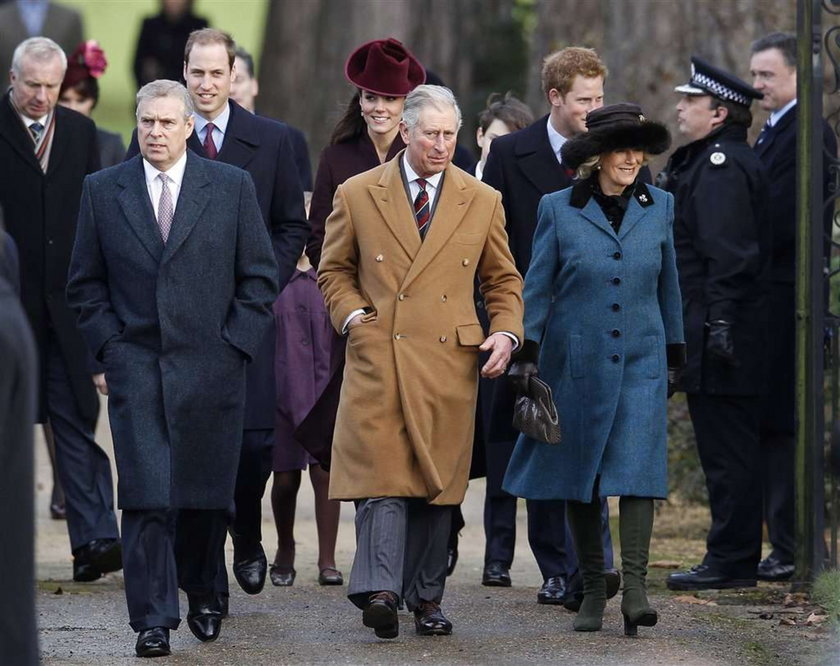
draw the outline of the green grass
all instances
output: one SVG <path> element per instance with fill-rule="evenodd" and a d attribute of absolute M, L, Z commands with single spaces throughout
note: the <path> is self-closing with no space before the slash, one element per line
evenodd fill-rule
<path fill-rule="evenodd" d="M 105 52 L 109 65 L 100 82 L 100 102 L 94 113 L 94 119 L 101 127 L 121 133 L 127 141 L 134 126 L 134 95 L 136 91 L 132 70 L 134 53 L 142 19 L 158 12 L 158 3 L 154 0 L 67 0 L 63 3 L 74 7 L 82 12 L 85 24 L 85 38 L 98 40 Z M 268 6 L 267 0 L 197 0 L 194 9 L 195 13 L 208 19 L 211 26 L 230 32 L 238 43 L 258 57 L 262 48 L 264 24 Z"/>
<path fill-rule="evenodd" d="M 840 630 L 840 570 L 825 571 L 818 575 L 813 585 L 811 596 L 813 600 L 825 608 L 832 624 L 835 628 Z"/>

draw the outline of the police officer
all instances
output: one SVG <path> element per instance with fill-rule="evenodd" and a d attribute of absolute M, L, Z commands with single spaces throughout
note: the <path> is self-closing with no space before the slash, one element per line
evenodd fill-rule
<path fill-rule="evenodd" d="M 675 243 L 684 309 L 684 320 L 688 359 L 680 384 L 685 391 L 709 494 L 712 523 L 707 539 L 707 552 L 701 564 L 668 577 L 667 588 L 678 590 L 756 586 L 756 569 L 760 558 L 762 513 L 759 445 L 760 397 L 764 386 L 767 283 L 771 252 L 771 227 L 765 224 L 768 190 L 764 167 L 747 142 L 747 131 L 752 121 L 750 104 L 762 95 L 741 80 L 695 57 L 690 82 L 675 89 L 683 95 L 676 107 L 679 130 L 691 142 L 674 152 L 657 183 L 675 195 Z"/>

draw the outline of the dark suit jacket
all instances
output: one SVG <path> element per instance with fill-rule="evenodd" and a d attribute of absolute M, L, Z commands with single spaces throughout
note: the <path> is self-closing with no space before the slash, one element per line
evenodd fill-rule
<path fill-rule="evenodd" d="M 84 39 L 83 23 L 81 14 L 75 10 L 56 2 L 50 2 L 47 10 L 42 29 L 40 34 L 55 41 L 65 52 L 69 56 Z M 11 2 L 0 7 L 0 66 L 0 70 L 7 79 L 11 64 L 14 50 L 19 43 L 30 37 L 23 23 L 16 2 Z"/>
<path fill-rule="evenodd" d="M 232 503 L 243 425 L 246 360 L 254 360 L 273 316 L 271 306 L 277 294 L 277 266 L 250 178 L 241 169 L 203 159 L 188 150 L 186 168 L 168 241 L 162 242 L 145 181 L 141 157 L 89 176 L 85 183 L 67 290 L 68 300 L 78 314 L 80 328 L 91 351 L 104 362 L 109 391 L 109 412 L 119 474 L 119 498 L 122 509 L 194 508 L 199 509 L 226 509 Z"/>
<path fill-rule="evenodd" d="M 161 13 L 144 19 L 142 24 L 134 57 L 133 70 L 138 89 L 148 82 L 158 79 L 166 79 L 182 82 L 185 44 L 191 32 L 208 27 L 207 20 L 188 12 L 173 24 Z"/>
<path fill-rule="evenodd" d="M 19 295 L 20 291 L 20 268 L 18 251 L 13 239 L 8 233 L 0 229 L 0 264 L 0 278 L 5 279 L 13 289 L 15 293 Z"/>
<path fill-rule="evenodd" d="M 35 415 L 37 389 L 36 355 L 32 335 L 19 301 L 12 287 L 2 278 L 4 257 L 0 255 L 0 364 L 0 475 L 3 500 L 0 504 L 0 522 L 3 526 L 3 538 L 7 545 L 0 549 L 0 568 L 4 576 L 4 593 L 0 599 L 0 642 L 3 646 L 3 658 L 6 663 L 33 666 L 39 663 L 34 591 L 32 584 L 35 574 L 34 553 L 33 422 Z"/>
<path fill-rule="evenodd" d="M 16 242 L 20 254 L 21 276 L 21 299 L 36 338 L 42 375 L 45 370 L 44 356 L 50 326 L 58 338 L 80 413 L 94 425 L 98 413 L 99 401 L 90 376 L 95 368 L 77 329 L 74 315 L 67 306 L 64 295 L 69 261 L 73 246 L 83 180 L 86 175 L 99 169 L 95 124 L 82 115 L 60 106 L 56 108 L 56 125 L 48 172 L 44 174 L 35 156 L 31 139 L 21 120 L 12 107 L 7 93 L 0 101 L 0 203 L 3 207 L 7 230 Z M 41 380 L 41 409 L 40 420 L 44 418 L 44 384 Z"/>
<path fill-rule="evenodd" d="M 270 234 L 278 266 L 278 280 L 281 291 L 293 274 L 297 261 L 303 252 L 309 228 L 305 213 L 302 190 L 295 166 L 288 125 L 252 114 L 234 102 L 229 101 L 231 112 L 224 141 L 216 160 L 247 170 L 253 180 L 261 212 Z M 245 416 L 245 429 L 273 429 L 276 404 L 276 392 L 274 372 L 275 338 L 273 327 L 265 338 L 253 364 L 248 367 L 248 397 Z M 203 146 L 194 132 L 188 140 L 188 148 L 198 155 L 205 156 Z M 127 156 L 134 156 L 140 151 L 134 134 Z"/>

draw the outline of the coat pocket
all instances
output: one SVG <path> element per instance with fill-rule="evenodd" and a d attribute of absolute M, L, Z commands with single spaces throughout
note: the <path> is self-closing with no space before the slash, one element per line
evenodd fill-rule
<path fill-rule="evenodd" d="M 485 338 L 484 332 L 482 326 L 477 323 L 464 325 L 456 326 L 456 332 L 459 345 L 464 346 L 479 346 L 484 342 Z"/>
<path fill-rule="evenodd" d="M 457 232 L 452 235 L 453 242 L 466 245 L 474 245 L 480 243 L 484 239 L 485 235 L 484 233 L 461 233 Z"/>
<path fill-rule="evenodd" d="M 585 364 L 582 335 L 570 335 L 569 342 L 569 355 L 570 371 L 572 378 L 582 378 L 585 374 Z"/>

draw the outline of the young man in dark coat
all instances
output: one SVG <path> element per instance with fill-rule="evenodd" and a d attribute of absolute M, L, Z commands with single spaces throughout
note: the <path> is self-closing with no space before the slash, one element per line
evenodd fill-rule
<path fill-rule="evenodd" d="M 67 523 L 73 557 L 73 578 L 78 581 L 91 581 L 120 568 L 120 546 L 114 509 L 110 458 L 93 440 L 99 402 L 92 375 L 101 371 L 88 354 L 64 295 L 68 266 L 73 245 L 83 178 L 99 168 L 95 124 L 85 116 L 56 105 L 66 66 L 66 56 L 54 41 L 36 36 L 23 42 L 16 48 L 11 74 L 11 89 L 0 101 L 0 204 L 4 209 L 8 232 L 16 242 L 20 256 L 21 299 L 34 334 L 39 355 L 40 383 L 38 422 L 49 422 L 54 434 L 58 477 L 66 493 Z"/>
<path fill-rule="evenodd" d="M 170 81 L 156 81 L 138 91 L 138 137 L 142 155 L 86 179 L 67 292 L 90 350 L 104 365 L 109 394 L 109 411 L 120 480 L 119 489 L 125 547 L 125 583 L 131 626 L 138 633 L 137 656 L 169 654 L 168 632 L 179 625 L 178 586 L 186 591 L 189 602 L 188 625 L 202 642 L 216 639 L 222 622 L 215 587 L 218 554 L 225 540 L 227 514 L 233 498 L 245 405 L 245 366 L 254 359 L 272 319 L 271 305 L 277 294 L 277 266 L 250 177 L 240 169 L 200 158 L 186 148 L 187 137 L 193 131 L 192 100 L 183 85 Z"/>
<path fill-rule="evenodd" d="M 773 255 L 769 289 L 768 360 L 774 379 L 764 397 L 761 418 L 761 449 L 764 516 L 772 549 L 769 555 L 759 563 L 757 574 L 759 580 L 777 581 L 789 579 L 793 575 L 795 539 L 794 527 L 795 383 L 795 257 L 796 240 L 797 108 L 796 36 L 784 33 L 773 33 L 753 43 L 750 67 L 754 88 L 764 95 L 759 104 L 770 116 L 753 148 L 766 168 L 769 185 L 768 222 L 773 231 Z M 834 179 L 829 170 L 830 159 L 837 156 L 837 144 L 834 130 L 823 120 L 823 159 L 824 193 L 827 199 L 829 182 Z M 826 235 L 830 238 L 833 207 L 829 207 L 824 220 Z"/>
<path fill-rule="evenodd" d="M 689 590 L 754 586 L 761 549 L 761 496 L 759 438 L 759 416 L 766 369 L 767 282 L 769 277 L 772 227 L 767 222 L 769 196 L 765 169 L 745 140 L 752 118 L 749 107 L 761 94 L 736 77 L 693 57 L 691 82 L 675 88 L 683 97 L 676 107 L 679 131 L 692 141 L 675 151 L 657 182 L 675 196 L 674 234 L 684 311 L 687 359 L 680 386 L 685 390 L 709 494 L 712 521 L 703 562 L 686 572 L 672 573 L 667 580 L 668 589 Z"/>
<path fill-rule="evenodd" d="M 551 106 L 550 113 L 524 129 L 493 140 L 483 174 L 483 181 L 501 192 L 510 246 L 518 271 L 524 276 L 529 266 L 532 240 L 536 226 L 538 204 L 543 195 L 563 189 L 572 184 L 573 172 L 562 165 L 560 149 L 567 139 L 586 131 L 585 118 L 589 111 L 603 106 L 603 88 L 607 69 L 592 49 L 569 47 L 545 57 L 542 73 L 543 90 Z M 487 438 L 487 495 L 485 503 L 485 530 L 487 539 L 483 585 L 510 586 L 509 570 L 514 555 L 516 499 L 501 489 L 502 481 L 519 433 L 511 426 L 515 394 L 508 382 L 496 382 L 492 395 L 481 394 L 479 402 L 492 401 L 493 407 Z M 582 588 L 572 539 L 566 525 L 566 502 L 559 500 L 528 500 L 528 539 L 544 580 L 538 595 L 538 603 L 566 604 L 575 611 L 582 600 Z M 618 592 L 619 574 L 614 571 L 607 510 L 604 501 L 604 544 L 610 596 Z"/>

